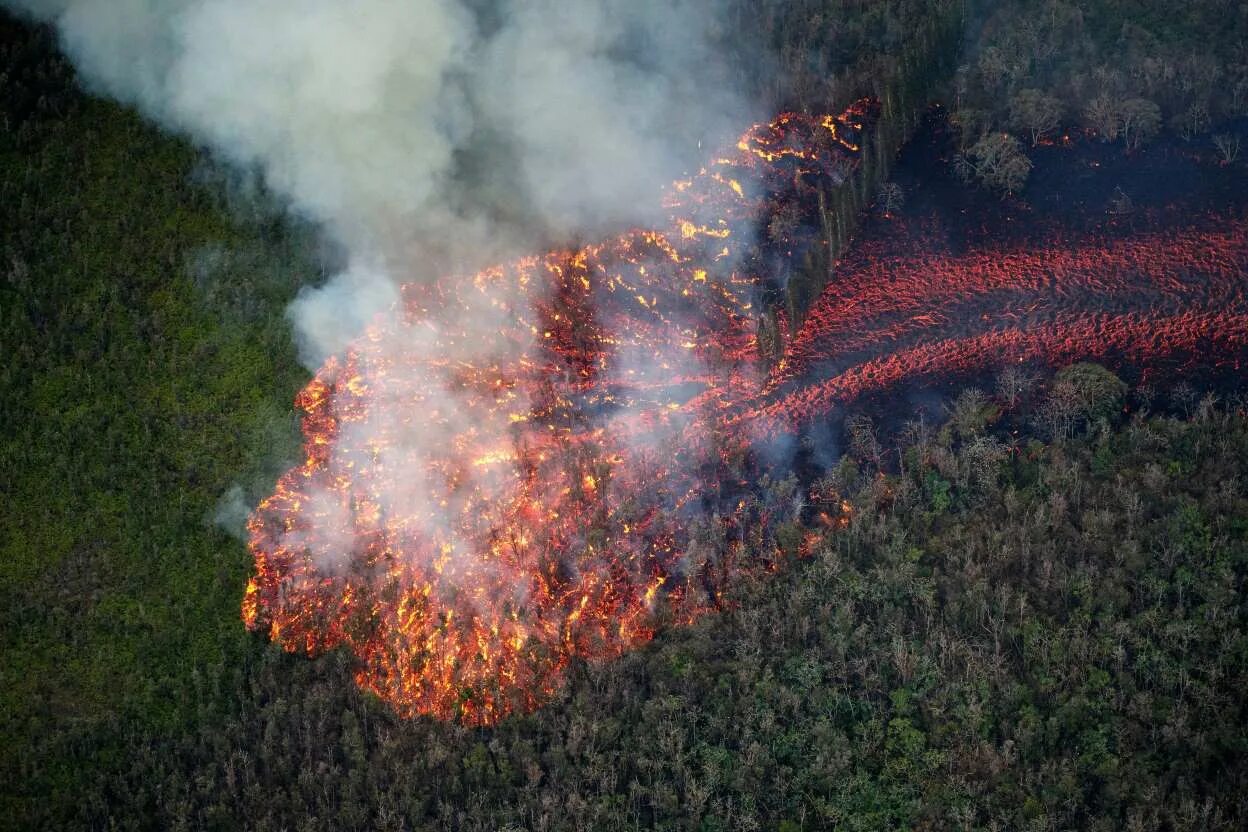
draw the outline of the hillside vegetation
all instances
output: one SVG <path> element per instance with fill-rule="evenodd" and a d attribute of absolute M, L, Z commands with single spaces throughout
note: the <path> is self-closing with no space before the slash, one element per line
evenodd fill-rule
<path fill-rule="evenodd" d="M 44 812 L 71 812 L 90 770 L 104 770 L 118 759 L 118 727 L 156 732 L 186 723 L 185 693 L 193 667 L 235 660 L 255 647 L 239 630 L 237 604 L 248 561 L 244 548 L 212 525 L 220 497 L 234 483 L 267 488 L 278 464 L 296 447 L 290 402 L 302 379 L 282 311 L 298 285 L 317 276 L 305 255 L 311 239 L 286 223 L 235 220 L 223 201 L 225 191 L 202 182 L 212 170 L 196 152 L 114 105 L 83 97 L 69 87 L 70 73 L 42 32 L 31 33 L 6 20 L 3 25 L 0 151 L 0 510 L 0 780 L 0 824 L 21 828 L 30 799 Z"/>

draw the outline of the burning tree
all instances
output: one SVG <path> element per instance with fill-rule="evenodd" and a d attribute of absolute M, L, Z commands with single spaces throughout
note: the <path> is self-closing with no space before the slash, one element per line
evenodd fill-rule
<path fill-rule="evenodd" d="M 666 194 L 670 225 L 491 269 L 461 281 L 405 289 L 403 305 L 322 370 L 299 396 L 306 442 L 304 462 L 286 474 L 249 523 L 256 568 L 243 601 L 243 619 L 289 650 L 316 653 L 342 645 L 358 659 L 357 680 L 401 711 L 487 723 L 546 702 L 576 659 L 606 659 L 649 639 L 663 622 L 686 622 L 720 606 L 728 582 L 775 566 L 778 558 L 812 545 L 792 524 L 801 494 L 760 495 L 756 449 L 864 398 L 879 399 L 913 384 L 979 375 L 1005 365 L 1074 365 L 1051 385 L 1045 420 L 1058 437 L 1119 405 L 1121 383 L 1075 362 L 1094 360 L 1140 364 L 1198 353 L 1238 367 L 1248 354 L 1248 306 L 1243 278 L 1248 248 L 1242 218 L 1216 233 L 1202 227 L 1115 240 L 1055 235 L 1036 247 L 882 258 L 869 246 L 843 257 L 819 298 L 790 332 L 773 366 L 760 363 L 759 309 L 770 265 L 826 244 L 817 208 L 820 189 L 844 187 L 865 108 L 820 120 L 788 115 L 749 131 L 736 146 Z M 982 395 L 961 401 L 958 434 L 968 453 L 965 466 L 931 446 L 932 502 L 948 502 L 951 480 L 988 488 L 1002 448 L 979 440 L 989 404 Z M 889 456 L 869 420 L 847 425 L 852 450 L 878 467 Z M 974 155 L 983 172 L 1008 168 L 1019 141 L 998 136 Z M 786 200 L 806 207 L 785 237 L 762 240 L 757 232 Z M 496 322 L 498 336 L 484 349 L 464 320 Z M 810 495 L 833 529 L 850 513 Z M 1002 392 L 1021 397 L 1024 382 L 1014 378 Z"/>

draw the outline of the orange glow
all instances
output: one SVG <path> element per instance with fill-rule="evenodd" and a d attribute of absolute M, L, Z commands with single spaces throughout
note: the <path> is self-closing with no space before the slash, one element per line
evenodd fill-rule
<path fill-rule="evenodd" d="M 401 316 L 378 323 L 341 356 L 329 360 L 296 398 L 305 439 L 303 463 L 285 473 L 248 522 L 255 569 L 240 603 L 243 621 L 292 652 L 314 654 L 342 646 L 358 659 L 357 682 L 408 716 L 427 715 L 483 725 L 541 705 L 558 691 L 573 660 L 606 660 L 651 639 L 661 621 L 689 622 L 719 607 L 724 584 L 740 573 L 779 568 L 777 550 L 744 563 L 744 534 L 773 522 L 748 494 L 738 463 L 754 441 L 791 432 L 864 396 L 1034 358 L 1055 366 L 1084 358 L 1147 365 L 1194 356 L 1235 367 L 1248 350 L 1248 234 L 1241 218 L 1217 233 L 1195 228 L 1109 240 L 1090 237 L 1056 238 L 1040 248 L 944 254 L 905 238 L 890 252 L 869 240 L 852 249 L 775 364 L 759 360 L 757 227 L 786 199 L 808 211 L 785 245 L 795 249 L 817 242 L 819 223 L 810 208 L 816 188 L 837 186 L 857 163 L 856 149 L 873 105 L 863 101 L 839 116 L 812 119 L 789 114 L 748 130 L 736 147 L 664 194 L 667 226 L 489 269 L 467 279 L 404 287 Z M 854 509 L 840 494 L 810 494 L 817 529 L 801 538 L 799 552 L 808 555 L 852 520 Z M 697 558 L 690 521 L 714 516 L 731 543 L 715 559 Z M 499 315 L 488 359 L 467 358 L 481 335 L 440 321 L 478 321 L 484 302 Z"/>
<path fill-rule="evenodd" d="M 753 244 L 753 231 L 776 195 L 856 165 L 840 135 L 860 128 L 870 106 L 863 104 L 829 128 L 821 121 L 788 114 L 747 131 L 738 153 L 718 159 L 697 175 L 674 184 L 663 200 L 672 220 L 668 229 L 640 230 L 597 245 L 528 258 L 460 281 L 405 287 L 402 321 L 377 324 L 342 356 L 327 362 L 297 398 L 306 439 L 305 463 L 286 473 L 249 522 L 255 571 L 242 603 L 243 619 L 290 650 L 314 653 L 343 645 L 361 660 L 357 681 L 408 715 L 424 714 L 482 724 L 539 705 L 557 689 L 572 658 L 606 659 L 652 638 L 659 608 L 685 623 L 718 606 L 717 584 L 732 568 L 727 560 L 695 570 L 684 563 L 689 515 L 726 475 L 724 459 L 748 439 L 712 438 L 715 423 L 759 380 L 754 312 L 760 277 L 739 270 Z M 490 360 L 471 359 L 473 335 L 437 322 L 475 320 L 482 296 L 502 315 Z M 444 438 L 408 449 L 403 438 L 410 431 Z M 437 344 L 401 347 L 416 334 L 437 334 Z M 743 501 L 724 523 L 745 522 Z"/>

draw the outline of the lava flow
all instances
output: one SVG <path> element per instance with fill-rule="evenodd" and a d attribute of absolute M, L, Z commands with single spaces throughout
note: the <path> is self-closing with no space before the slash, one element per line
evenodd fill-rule
<path fill-rule="evenodd" d="M 651 638 L 661 617 L 688 620 L 715 606 L 722 576 L 733 569 L 728 557 L 690 553 L 690 518 L 721 509 L 730 523 L 764 522 L 730 483 L 728 444 L 703 429 L 761 382 L 755 334 L 763 248 L 753 234 L 775 205 L 813 205 L 818 188 L 841 186 L 856 164 L 856 142 L 874 106 L 864 101 L 837 117 L 814 120 L 788 114 L 749 131 L 731 152 L 670 189 L 664 202 L 672 221 L 665 231 L 637 231 L 602 244 L 525 260 L 442 285 L 405 287 L 403 308 L 371 329 L 341 359 L 329 361 L 299 395 L 307 457 L 258 508 L 249 524 L 256 571 L 243 599 L 243 619 L 289 649 L 316 652 L 344 644 L 361 660 L 358 682 L 409 714 L 428 714 L 484 724 L 549 698 L 572 656 L 607 658 Z M 811 241 L 796 234 L 771 257 L 788 256 Z"/>
<path fill-rule="evenodd" d="M 875 105 L 863 101 L 836 117 L 784 116 L 749 130 L 736 147 L 667 193 L 668 227 L 498 267 L 460 281 L 406 287 L 401 308 L 377 323 L 340 358 L 330 360 L 299 395 L 307 458 L 285 474 L 248 523 L 256 570 L 243 599 L 243 619 L 289 650 L 316 653 L 343 645 L 359 659 L 357 681 L 408 715 L 425 714 L 480 724 L 538 706 L 555 694 L 573 658 L 603 660 L 648 640 L 664 621 L 687 622 L 716 607 L 727 579 L 775 554 L 743 543 L 771 524 L 774 507 L 755 498 L 738 462 L 761 437 L 785 434 L 866 394 L 1033 359 L 1056 365 L 1086 357 L 1147 367 L 1198 355 L 1224 362 L 1242 361 L 1248 341 L 1248 239 L 1242 219 L 1227 220 L 1216 234 L 1194 228 L 1119 239 L 1052 236 L 1044 246 L 958 253 L 918 244 L 893 257 L 869 241 L 852 251 L 773 367 L 759 358 L 760 301 L 780 263 L 795 262 L 820 241 L 817 204 L 852 175 Z"/>

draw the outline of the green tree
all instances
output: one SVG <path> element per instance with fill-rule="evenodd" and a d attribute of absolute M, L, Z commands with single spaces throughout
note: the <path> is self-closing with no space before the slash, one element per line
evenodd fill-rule
<path fill-rule="evenodd" d="M 967 155 L 977 180 L 986 187 L 1009 194 L 1017 193 L 1024 187 L 1032 169 L 1032 162 L 1024 153 L 1018 140 L 1007 133 L 992 133 L 979 140 L 970 150 Z"/>

